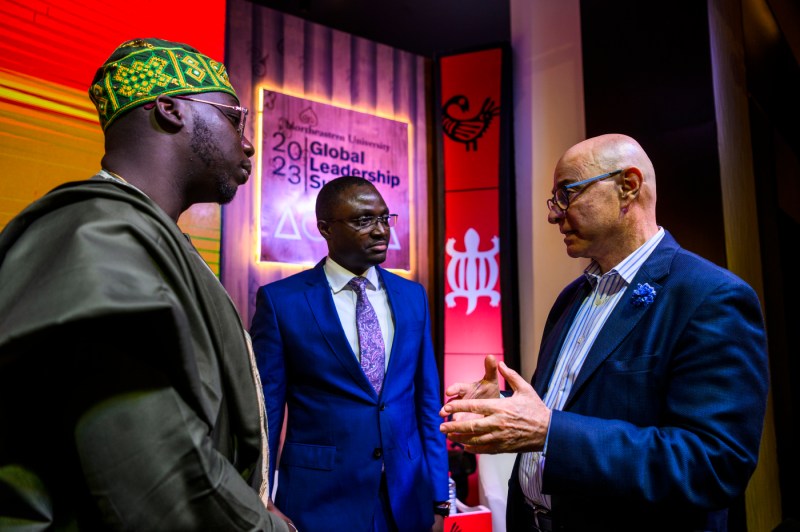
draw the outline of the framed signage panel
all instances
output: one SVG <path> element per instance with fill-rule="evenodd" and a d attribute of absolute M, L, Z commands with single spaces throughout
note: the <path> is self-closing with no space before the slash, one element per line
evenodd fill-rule
<path fill-rule="evenodd" d="M 391 229 L 390 243 L 385 268 L 410 270 L 411 222 L 410 203 L 412 199 L 410 168 L 410 125 L 405 122 L 263 88 L 260 93 L 259 207 L 258 211 L 260 251 L 260 261 L 295 264 L 315 263 L 327 254 L 327 247 L 316 226 L 315 203 L 318 192 L 326 182 L 344 175 L 360 176 L 372 182 L 380 192 L 392 213 L 399 215 L 397 225 Z"/>

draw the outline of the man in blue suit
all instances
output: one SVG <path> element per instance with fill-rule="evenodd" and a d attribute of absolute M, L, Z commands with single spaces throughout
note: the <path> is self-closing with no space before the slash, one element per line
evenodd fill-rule
<path fill-rule="evenodd" d="M 508 530 L 662 530 L 666 531 L 727 530 L 727 508 L 741 496 L 756 465 L 768 391 L 768 368 L 763 323 L 757 294 L 740 278 L 681 248 L 655 220 L 656 184 L 652 163 L 635 139 L 617 134 L 591 138 L 569 149 L 558 162 L 554 175 L 553 197 L 548 202 L 548 221 L 560 228 L 569 257 L 592 259 L 584 274 L 561 293 L 548 316 L 532 386 L 502 363 L 498 367 L 515 392 L 510 397 L 498 399 L 497 362 L 487 356 L 485 378 L 478 383 L 451 385 L 445 392 L 456 399 L 443 407 L 441 416 L 455 415 L 455 420 L 442 425 L 443 432 L 473 452 L 519 452 L 509 483 L 507 514 Z"/>
<path fill-rule="evenodd" d="M 332 531 L 418 531 L 441 530 L 447 509 L 447 459 L 445 439 L 439 430 L 441 399 L 438 373 L 430 337 L 430 320 L 424 287 L 378 267 L 386 258 L 390 227 L 397 221 L 375 187 L 365 179 L 345 175 L 322 186 L 316 201 L 317 226 L 328 245 L 328 256 L 313 268 L 259 288 L 251 332 L 263 385 L 269 426 L 270 474 L 274 473 L 285 409 L 287 413 L 286 434 L 281 452 L 275 505 L 303 532 Z"/>

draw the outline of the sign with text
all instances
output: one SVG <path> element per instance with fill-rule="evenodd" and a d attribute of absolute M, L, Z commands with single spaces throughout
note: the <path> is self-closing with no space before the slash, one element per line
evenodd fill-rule
<path fill-rule="evenodd" d="M 409 128 L 408 123 L 264 89 L 262 95 L 260 180 L 260 261 L 300 264 L 316 262 L 327 254 L 327 246 L 316 226 L 315 203 L 318 192 L 326 182 L 344 175 L 360 176 L 373 183 L 384 199 L 391 213 L 399 215 L 397 224 L 392 229 L 385 267 L 410 270 L 410 223 Z"/>

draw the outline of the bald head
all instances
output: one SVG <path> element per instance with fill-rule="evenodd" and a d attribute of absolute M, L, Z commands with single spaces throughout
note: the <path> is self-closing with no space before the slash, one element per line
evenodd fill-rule
<path fill-rule="evenodd" d="M 637 171 L 641 176 L 643 185 L 638 193 L 638 200 L 642 207 L 655 211 L 656 195 L 656 178 L 653 164 L 641 146 L 635 139 L 623 134 L 606 134 L 590 138 L 573 146 L 566 151 L 557 164 L 557 172 L 567 170 L 587 177 L 619 169 Z"/>
<path fill-rule="evenodd" d="M 570 256 L 592 258 L 599 263 L 602 271 L 606 271 L 617 264 L 658 231 L 656 220 L 656 189 L 655 172 L 651 161 L 637 141 L 625 135 L 607 134 L 588 139 L 569 148 L 557 163 L 554 174 L 553 192 L 561 191 L 566 207 L 557 205 L 555 196 L 549 204 L 548 221 L 559 226 Z"/>

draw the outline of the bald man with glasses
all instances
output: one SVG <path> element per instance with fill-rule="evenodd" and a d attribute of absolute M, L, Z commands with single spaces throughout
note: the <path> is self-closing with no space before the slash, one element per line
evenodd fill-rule
<path fill-rule="evenodd" d="M 448 438 L 477 453 L 518 453 L 509 484 L 507 520 L 509 531 L 726 531 L 728 508 L 741 497 L 756 466 L 767 397 L 768 373 L 765 334 L 759 301 L 753 289 L 733 274 L 681 248 L 669 233 L 656 223 L 656 180 L 653 166 L 640 144 L 626 135 L 610 134 L 588 139 L 568 149 L 555 166 L 552 198 L 547 200 L 549 222 L 560 230 L 569 257 L 592 259 L 582 276 L 561 291 L 545 324 L 537 366 L 531 384 L 492 357 L 487 357 L 484 379 L 476 383 L 456 383 L 445 390 L 454 399 L 443 407 L 440 415 L 455 417 L 441 426 Z M 499 399 L 497 371 L 510 383 L 514 395 Z"/>

